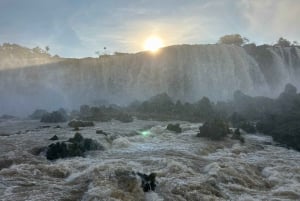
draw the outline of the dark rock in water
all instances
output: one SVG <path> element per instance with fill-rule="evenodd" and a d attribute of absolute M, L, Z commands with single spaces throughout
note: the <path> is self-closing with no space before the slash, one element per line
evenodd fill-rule
<path fill-rule="evenodd" d="M 50 140 L 54 141 L 58 140 L 58 137 L 55 135 L 48 140 Z"/>
<path fill-rule="evenodd" d="M 76 133 L 73 138 L 69 138 L 67 142 L 60 142 L 54 143 L 49 145 L 47 151 L 46 156 L 48 160 L 53 160 L 55 159 L 68 157 L 83 156 L 85 151 L 96 150 L 103 150 L 104 148 L 97 141 L 87 138 L 83 138 L 81 134 L 80 133 Z"/>
<path fill-rule="evenodd" d="M 38 109 L 36 110 L 30 115 L 29 116 L 30 119 L 40 120 L 44 115 L 48 114 L 48 112 L 46 110 Z"/>
<path fill-rule="evenodd" d="M 68 125 L 69 126 L 74 128 L 85 127 L 90 127 L 94 126 L 94 123 L 91 121 L 83 121 L 77 120 L 73 120 L 69 122 Z"/>
<path fill-rule="evenodd" d="M 76 127 L 72 130 L 74 131 L 78 131 L 81 130 L 77 127 Z"/>
<path fill-rule="evenodd" d="M 47 128 L 51 128 L 50 127 L 49 125 L 43 125 L 38 127 L 41 129 Z"/>
<path fill-rule="evenodd" d="M 58 125 L 53 128 L 62 128 L 60 127 L 62 126 Z"/>
<path fill-rule="evenodd" d="M 96 130 L 96 134 L 102 134 L 106 136 L 109 134 L 107 133 L 102 130 Z"/>
<path fill-rule="evenodd" d="M 229 128 L 227 123 L 220 119 L 215 119 L 205 122 L 199 129 L 200 131 L 201 132 L 196 135 L 199 137 L 206 137 L 213 140 L 220 140 L 225 137 L 226 137 L 229 132 Z"/>
<path fill-rule="evenodd" d="M 142 187 L 144 192 L 155 191 L 156 185 L 156 173 L 152 173 L 148 175 L 147 174 L 139 173 L 138 171 L 137 175 L 141 178 L 142 182 L 141 187 Z"/>
<path fill-rule="evenodd" d="M 58 111 L 55 111 L 51 113 L 48 113 L 42 116 L 41 121 L 41 122 L 50 123 L 66 122 L 67 120 L 67 119 L 62 113 Z"/>
<path fill-rule="evenodd" d="M 46 154 L 47 159 L 49 160 L 53 160 L 55 159 L 68 157 L 71 154 L 67 153 L 70 152 L 67 150 L 67 146 L 65 142 L 58 142 L 56 143 L 50 144 L 48 147 Z"/>
<path fill-rule="evenodd" d="M 167 126 L 167 130 L 174 131 L 172 132 L 181 133 L 182 131 L 182 130 L 180 126 L 180 124 L 176 123 L 178 124 L 168 124 Z"/>
<path fill-rule="evenodd" d="M 242 143 L 246 142 L 245 141 L 243 137 L 241 135 L 239 128 L 235 129 L 234 133 L 231 138 L 232 139 L 238 140 Z"/>

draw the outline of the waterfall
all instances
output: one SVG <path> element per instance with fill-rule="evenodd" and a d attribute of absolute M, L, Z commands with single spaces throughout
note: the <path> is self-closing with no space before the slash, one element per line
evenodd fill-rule
<path fill-rule="evenodd" d="M 270 47 L 264 48 L 256 47 L 250 51 L 245 48 L 232 45 L 221 45 L 181 45 L 166 47 L 155 54 L 148 52 L 142 52 L 134 54 L 121 54 L 97 58 L 71 59 L 58 58 L 36 59 L 29 57 L 31 62 L 22 56 L 21 60 L 16 56 L 4 57 L 0 55 L 0 113 L 9 113 L 14 114 L 24 112 L 28 113 L 37 108 L 54 109 L 60 107 L 72 108 L 77 107 L 81 104 L 90 103 L 101 100 L 107 100 L 112 103 L 126 104 L 134 100 L 144 100 L 159 93 L 167 92 L 174 100 L 195 101 L 205 96 L 215 101 L 231 99 L 234 91 L 240 90 L 249 95 L 277 96 L 286 83 L 291 83 L 298 87 L 300 86 L 300 50 L 296 47 Z"/>

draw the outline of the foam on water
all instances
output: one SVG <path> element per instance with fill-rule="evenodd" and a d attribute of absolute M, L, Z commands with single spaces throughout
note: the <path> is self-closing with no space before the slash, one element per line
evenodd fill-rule
<path fill-rule="evenodd" d="M 87 153 L 85 158 L 79 157 L 58 160 L 51 162 L 46 160 L 43 155 L 35 155 L 29 154 L 34 147 L 45 146 L 51 143 L 48 139 L 55 134 L 63 141 L 75 134 L 65 124 L 61 124 L 62 129 L 55 129 L 53 124 L 48 128 L 40 128 L 41 123 L 21 121 L 9 122 L 5 128 L 7 132 L 11 126 L 20 129 L 20 134 L 12 134 L 8 136 L 0 136 L 0 146 L 3 150 L 0 154 L 0 162 L 12 161 L 11 165 L 1 166 L 0 173 L 0 200 L 81 200 L 85 201 L 96 200 L 145 200 L 149 201 L 174 200 L 186 200 L 190 201 L 197 200 L 300 200 L 300 154 L 295 151 L 272 145 L 271 138 L 261 135 L 247 135 L 244 146 L 237 141 L 227 139 L 219 143 L 196 137 L 198 130 L 199 124 L 180 122 L 184 132 L 177 134 L 166 130 L 167 122 L 134 120 L 136 121 L 126 124 L 118 122 L 97 123 L 94 128 L 84 128 L 80 131 L 83 136 L 95 139 L 106 146 L 106 151 L 92 151 Z M 141 192 L 139 176 L 130 176 L 131 172 L 157 173 L 157 188 L 155 192 L 147 193 Z M 120 170 L 128 172 L 125 180 L 117 175 Z M 110 134 L 107 136 L 96 134 L 98 128 Z M 150 131 L 148 135 L 141 135 L 140 132 L 146 130 Z"/>

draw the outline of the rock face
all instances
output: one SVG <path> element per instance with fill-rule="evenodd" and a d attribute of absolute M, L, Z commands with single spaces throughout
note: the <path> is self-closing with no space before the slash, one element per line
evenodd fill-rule
<path fill-rule="evenodd" d="M 46 153 L 46 156 L 48 160 L 54 160 L 60 158 L 72 157 L 79 156 L 84 156 L 84 152 L 86 151 L 95 150 L 101 150 L 105 149 L 96 141 L 88 138 L 83 138 L 81 134 L 80 133 L 76 133 L 72 139 L 71 137 L 68 141 L 64 142 L 61 142 L 53 143 L 49 145 Z"/>

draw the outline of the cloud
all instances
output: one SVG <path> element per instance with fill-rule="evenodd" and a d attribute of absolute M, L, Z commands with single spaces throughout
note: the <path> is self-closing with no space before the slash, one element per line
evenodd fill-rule
<path fill-rule="evenodd" d="M 10 42 L 32 47 L 49 45 L 51 53 L 58 54 L 62 56 L 74 56 L 78 57 L 93 56 L 95 51 L 102 50 L 104 46 L 108 47 L 110 52 L 119 51 L 136 52 L 142 50 L 144 40 L 150 35 L 159 35 L 164 39 L 166 45 L 189 43 L 216 43 L 219 37 L 226 34 L 239 33 L 259 43 L 268 42 L 273 42 L 281 36 L 294 40 L 300 40 L 298 21 L 300 17 L 300 1 L 292 0 L 221 0 L 125 0 L 98 1 L 94 0 L 81 1 L 77 0 L 54 0 L 50 1 L 30 0 L 23 1 L 13 0 L 0 0 L 0 42 Z"/>
<path fill-rule="evenodd" d="M 300 1 L 290 0 L 266 0 L 262 1 L 258 0 L 244 0 L 240 2 L 240 7 L 242 15 L 245 19 L 248 26 L 247 26 L 250 33 L 263 41 L 268 42 L 273 42 L 282 36 L 288 38 L 292 40 L 299 40 L 300 34 L 300 27 L 298 26 L 300 17 Z"/>

